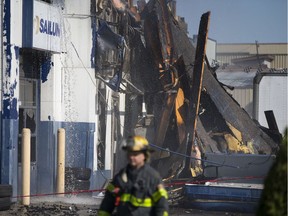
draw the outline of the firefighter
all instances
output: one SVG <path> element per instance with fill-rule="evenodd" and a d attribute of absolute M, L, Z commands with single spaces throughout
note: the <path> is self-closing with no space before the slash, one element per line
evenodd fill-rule
<path fill-rule="evenodd" d="M 115 208 L 116 215 L 125 216 L 132 216 L 136 215 L 147 216 L 168 216 L 168 194 L 164 187 L 159 173 L 147 163 L 150 157 L 152 151 L 146 138 L 139 136 L 130 136 L 126 141 L 125 145 L 121 148 L 127 152 L 128 162 L 127 166 L 120 170 L 113 179 L 107 186 L 104 198 L 100 206 L 98 213 L 99 216 L 107 216 L 112 214 Z"/>

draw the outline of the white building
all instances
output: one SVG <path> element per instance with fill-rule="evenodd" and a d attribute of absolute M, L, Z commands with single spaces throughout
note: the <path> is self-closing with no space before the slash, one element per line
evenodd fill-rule
<path fill-rule="evenodd" d="M 31 132 L 31 194 L 55 192 L 57 156 L 57 131 L 60 127 L 66 130 L 66 161 L 65 166 L 72 167 L 88 168 L 93 172 L 86 185 L 96 188 L 104 182 L 106 177 L 110 178 L 111 174 L 112 155 L 115 142 L 114 103 L 119 103 L 123 107 L 122 97 L 105 86 L 95 75 L 96 61 L 98 20 L 96 16 L 96 1 L 64 0 L 43 1 L 39 0 L 3 0 L 1 6 L 2 15 L 1 60 L 1 110 L 2 114 L 0 120 L 1 139 L 0 150 L 1 166 L 0 183 L 13 185 L 13 195 L 19 194 L 21 190 L 21 133 L 23 128 L 29 128 Z M 108 69 L 107 74 L 114 74 L 114 69 Z M 96 171 L 100 168 L 104 172 L 103 176 Z"/>

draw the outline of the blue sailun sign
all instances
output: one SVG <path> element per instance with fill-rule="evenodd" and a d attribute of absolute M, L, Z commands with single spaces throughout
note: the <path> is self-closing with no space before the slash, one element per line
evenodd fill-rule
<path fill-rule="evenodd" d="M 36 17 L 36 21 L 38 24 L 36 28 L 36 35 L 39 32 L 45 34 L 47 34 L 53 36 L 60 37 L 60 25 L 56 22 L 49 20 L 47 20 L 42 18 L 40 19 L 37 15 Z M 38 26 L 39 24 L 39 28 Z"/>
<path fill-rule="evenodd" d="M 62 15 L 60 11 L 55 7 L 53 5 L 38 1 L 24 0 L 23 7 L 23 36 L 22 40 L 23 44 L 23 47 L 31 48 L 55 52 L 61 52 L 60 44 L 61 36 L 61 19 Z"/>

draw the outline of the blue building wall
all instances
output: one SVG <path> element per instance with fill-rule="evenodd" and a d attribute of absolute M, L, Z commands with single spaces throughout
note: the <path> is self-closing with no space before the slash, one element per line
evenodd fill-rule
<path fill-rule="evenodd" d="M 13 188 L 17 189 L 17 171 L 18 161 L 17 163 L 18 155 L 18 120 L 16 119 L 6 119 L 2 118 L 2 127 L 1 158 L 1 184 L 9 184 L 13 185 Z"/>
<path fill-rule="evenodd" d="M 65 133 L 66 145 L 65 166 L 72 167 L 84 167 L 92 169 L 93 151 L 93 144 L 94 136 L 95 124 L 91 123 L 75 123 L 44 121 L 46 122 L 40 122 L 39 129 L 39 140 L 37 150 L 37 193 L 50 193 L 55 191 L 56 182 L 57 164 L 57 132 L 59 128 L 65 128 Z"/>

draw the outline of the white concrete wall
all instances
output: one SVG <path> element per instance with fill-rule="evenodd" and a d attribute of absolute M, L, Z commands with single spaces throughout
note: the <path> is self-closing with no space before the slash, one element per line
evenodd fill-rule
<path fill-rule="evenodd" d="M 50 121 L 60 121 L 63 119 L 62 116 L 62 80 L 60 54 L 54 54 L 51 60 L 54 64 L 54 68 L 53 66 L 48 74 L 47 81 L 43 83 L 41 83 L 41 91 L 40 89 L 41 94 L 40 99 L 41 97 L 41 105 L 40 120 L 43 121 L 47 121 L 50 116 Z"/>
<path fill-rule="evenodd" d="M 214 59 L 215 61 L 216 59 L 216 41 L 212 40 L 208 38 L 207 43 L 206 52 L 207 58 L 210 64 L 211 65 Z"/>
<path fill-rule="evenodd" d="M 12 1 L 11 2 L 11 27 L 11 44 L 13 44 L 15 46 L 21 47 L 22 45 L 22 0 L 14 0 Z"/>
<path fill-rule="evenodd" d="M 69 68 L 72 67 L 78 68 L 78 67 L 82 68 L 84 63 L 85 68 L 89 68 L 91 64 L 90 61 L 90 57 L 92 45 L 92 35 L 90 11 L 90 1 L 74 0 L 65 0 L 65 7 L 63 11 L 64 21 L 65 22 L 63 36 L 64 42 L 63 46 L 67 53 L 67 57 L 69 57 L 65 66 Z M 80 57 L 78 57 L 73 46 L 74 45 Z"/>
<path fill-rule="evenodd" d="M 48 120 L 49 115 L 53 121 L 89 122 L 95 122 L 95 104 L 96 84 L 94 70 L 91 66 L 90 58 L 92 47 L 92 34 L 90 12 L 90 1 L 72 0 L 61 1 L 60 0 L 53 3 L 59 7 L 59 9 L 63 15 L 63 21 L 61 24 L 61 34 L 62 40 L 61 44 L 62 54 L 53 54 L 52 61 L 54 65 L 48 75 L 48 80 L 41 84 L 41 120 Z M 65 9 L 61 9 L 62 5 Z"/>
<path fill-rule="evenodd" d="M 105 170 L 110 170 L 112 169 L 113 161 L 113 143 L 114 145 L 113 139 L 114 135 L 113 137 L 114 130 L 113 127 L 112 108 L 113 110 L 112 97 L 112 90 L 108 88 L 106 90 L 106 104 L 107 102 L 106 111 L 106 125 L 105 150 Z"/>

